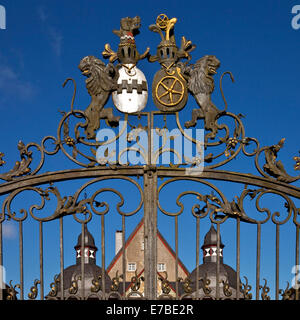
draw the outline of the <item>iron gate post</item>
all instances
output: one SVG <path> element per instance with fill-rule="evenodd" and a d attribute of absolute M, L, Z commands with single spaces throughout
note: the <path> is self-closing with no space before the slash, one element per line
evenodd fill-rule
<path fill-rule="evenodd" d="M 151 300 L 155 300 L 157 297 L 157 229 L 157 174 L 154 167 L 146 166 L 144 172 L 144 267 L 145 283 L 144 294 L 146 299 Z"/>

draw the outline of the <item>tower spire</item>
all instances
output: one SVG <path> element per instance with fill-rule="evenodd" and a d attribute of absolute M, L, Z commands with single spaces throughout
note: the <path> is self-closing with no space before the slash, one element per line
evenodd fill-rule
<path fill-rule="evenodd" d="M 82 233 L 78 236 L 78 240 L 76 246 L 74 247 L 76 251 L 76 264 L 80 264 L 81 262 L 81 258 L 82 252 L 84 252 L 84 263 L 95 264 L 96 262 L 96 252 L 98 249 L 95 244 L 95 242 L 94 238 L 87 228 L 87 224 L 85 224 L 84 227 L 84 251 L 81 247 L 82 243 Z"/>
<path fill-rule="evenodd" d="M 213 224 L 212 224 L 207 234 L 205 235 L 204 242 L 201 248 L 203 251 L 203 263 L 212 262 L 216 262 L 217 260 L 217 232 Z M 223 251 L 224 245 L 221 240 L 221 236 L 220 238 L 219 255 L 221 264 L 223 261 Z"/>

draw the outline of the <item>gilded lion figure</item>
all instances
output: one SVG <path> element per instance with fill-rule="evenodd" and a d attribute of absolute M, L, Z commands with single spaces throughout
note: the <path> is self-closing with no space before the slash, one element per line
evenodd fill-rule
<path fill-rule="evenodd" d="M 79 68 L 83 75 L 87 77 L 86 82 L 86 88 L 91 97 L 91 102 L 85 111 L 85 114 L 87 119 L 87 123 L 85 127 L 85 133 L 88 139 L 94 139 L 96 136 L 96 132 L 100 126 L 100 119 L 107 119 L 108 124 L 111 126 L 118 126 L 120 118 L 113 115 L 113 111 L 112 108 L 103 109 L 112 91 L 116 90 L 117 86 L 117 81 L 119 74 L 117 69 L 110 63 L 107 65 L 99 59 L 93 56 L 86 56 L 80 61 Z"/>

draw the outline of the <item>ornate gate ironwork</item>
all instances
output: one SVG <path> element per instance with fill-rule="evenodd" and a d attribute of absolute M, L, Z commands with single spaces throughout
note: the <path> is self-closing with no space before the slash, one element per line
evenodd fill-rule
<path fill-rule="evenodd" d="M 261 256 L 262 226 L 269 222 L 275 224 L 275 299 L 299 299 L 299 291 L 289 284 L 285 290 L 279 288 L 279 267 L 280 227 L 291 220 L 295 231 L 295 265 L 299 265 L 299 224 L 297 220 L 300 210 L 296 203 L 300 196 L 300 188 L 291 184 L 300 179 L 300 175 L 290 176 L 277 156 L 284 143 L 284 138 L 275 145 L 262 147 L 256 138 L 247 137 L 242 120 L 242 114 L 236 115 L 227 110 L 227 104 L 222 88 L 222 79 L 227 73 L 233 82 L 233 74 L 225 71 L 220 78 L 220 88 L 225 106 L 223 110 L 216 107 L 210 99 L 214 89 L 214 77 L 221 62 L 213 55 L 204 56 L 194 64 L 182 63 L 182 59 L 191 60 L 190 52 L 196 47 L 182 36 L 180 49 L 176 44 L 174 33 L 176 18 L 170 19 L 161 14 L 149 29 L 159 34 L 161 39 L 155 56 L 150 55 L 148 47 L 143 55 L 138 53 L 135 42 L 140 24 L 140 17 L 121 19 L 121 29 L 113 31 L 121 40 L 116 53 L 107 43 L 102 55 L 110 60 L 106 66 L 99 58 L 89 56 L 82 59 L 78 68 L 87 77 L 86 86 L 92 101 L 85 111 L 75 108 L 76 84 L 73 79 L 66 79 L 64 86 L 72 80 L 74 89 L 70 110 L 62 113 L 56 136 L 46 136 L 40 144 L 19 142 L 18 147 L 20 158 L 12 169 L 1 174 L 0 196 L 2 203 L 0 219 L 0 265 L 6 267 L 3 229 L 7 220 L 13 220 L 19 227 L 18 263 L 19 281 L 1 281 L 0 299 L 45 299 L 174 299 L 252 299 L 251 287 L 246 276 L 243 284 L 241 280 L 240 255 L 241 223 L 256 225 L 256 261 L 253 265 L 256 271 L 254 299 L 270 299 L 267 281 L 261 278 Z M 179 272 L 179 216 L 186 211 L 183 199 L 186 195 L 194 198 L 190 205 L 195 224 L 196 252 L 196 269 L 184 279 Z M 130 280 L 126 279 L 126 224 L 129 218 L 142 212 L 144 233 L 144 270 L 136 270 Z M 168 278 L 168 272 L 157 272 L 158 257 L 158 212 L 174 221 L 174 232 L 175 239 L 173 280 Z M 26 295 L 24 261 L 24 226 L 29 219 L 38 222 L 39 256 L 39 275 Z M 106 224 L 108 215 L 115 211 L 120 215 L 122 223 L 121 267 L 113 277 L 108 277 L 106 270 Z M 45 245 L 45 225 L 52 221 L 58 221 L 60 274 L 55 276 L 48 294 L 45 287 L 44 249 Z M 223 274 L 220 227 L 226 220 L 234 220 L 236 224 L 236 271 L 233 284 Z M 200 220 L 208 218 L 216 228 L 215 259 L 215 276 L 200 273 Z M 64 221 L 70 215 L 81 227 L 81 234 L 76 245 L 78 264 L 71 278 L 66 279 L 64 241 Z M 138 60 L 145 58 L 152 62 L 158 61 L 161 68 L 156 72 L 152 85 L 152 98 L 158 110 L 144 111 L 148 97 L 148 86 L 145 76 L 137 67 Z M 100 233 L 95 235 L 101 243 L 101 268 L 97 267 L 97 275 L 91 271 L 86 261 L 94 258 L 96 248 L 93 238 L 87 228 L 92 218 L 100 216 Z M 253 160 L 259 175 L 224 170 L 220 169 L 241 154 Z M 59 157 L 60 153 L 76 165 L 73 169 L 43 172 L 46 158 L 55 156 Z M 270 194 L 283 200 L 287 216 L 283 219 L 277 211 L 272 213 L 270 209 L 261 206 L 261 199 Z M 165 208 L 166 198 L 161 196 L 167 188 L 182 180 L 188 182 L 194 189 L 180 192 L 175 186 L 167 196 L 176 201 L 177 211 Z M 245 187 L 230 201 L 217 185 L 217 181 L 235 183 Z M 254 200 L 257 211 L 265 216 L 255 220 L 245 206 L 246 200 Z M 123 207 L 131 187 L 137 194 L 130 200 L 136 200 L 135 207 L 127 212 Z M 183 112 L 190 92 L 199 106 L 191 112 Z M 59 187 L 63 181 L 83 182 L 75 192 L 68 186 Z M 119 199 L 114 209 L 103 196 L 110 193 Z M 116 116 L 112 108 L 104 108 L 110 96 L 121 114 Z M 18 213 L 14 204 L 23 193 L 22 205 Z M 36 204 L 29 203 L 28 193 L 40 199 Z M 300 157 L 295 156 L 295 170 L 300 170 Z M 188 155 L 183 152 L 182 141 L 189 146 Z M 204 128 L 204 135 L 196 134 L 196 128 Z M 0 153 L 0 166 L 4 166 L 4 154 Z M 127 185 L 118 190 L 117 183 Z M 54 206 L 46 208 L 53 199 Z M 299 283 L 296 272 L 295 284 Z M 174 128 L 169 131 L 171 121 Z"/>

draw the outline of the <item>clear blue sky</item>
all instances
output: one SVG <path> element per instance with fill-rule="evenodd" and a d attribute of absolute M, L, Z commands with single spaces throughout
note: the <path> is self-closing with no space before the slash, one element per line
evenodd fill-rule
<path fill-rule="evenodd" d="M 88 1 L 0 0 L 0 4 L 5 6 L 7 15 L 7 30 L 0 30 L 0 110 L 1 116 L 0 139 L 0 151 L 5 153 L 6 166 L 0 169 L 0 173 L 9 170 L 18 157 L 17 142 L 21 139 L 24 143 L 35 142 L 40 143 L 45 135 L 55 135 L 60 116 L 58 110 L 68 110 L 72 92 L 72 87 L 63 89 L 62 84 L 67 77 L 75 78 L 78 86 L 78 92 L 75 107 L 84 110 L 89 102 L 89 97 L 85 89 L 84 80 L 77 67 L 81 58 L 87 55 L 94 55 L 100 58 L 105 44 L 110 43 L 113 49 L 117 48 L 119 38 L 112 33 L 112 29 L 118 29 L 121 17 L 140 15 L 142 22 L 141 33 L 136 38 L 138 48 L 141 53 L 149 45 L 153 55 L 160 37 L 147 28 L 154 22 L 158 14 L 165 13 L 170 17 L 177 17 L 178 21 L 175 28 L 175 35 L 178 41 L 183 34 L 198 46 L 192 53 L 192 62 L 207 54 L 215 54 L 221 62 L 220 73 L 229 69 L 237 81 L 232 85 L 229 80 L 224 83 L 224 89 L 229 105 L 229 111 L 246 115 L 244 122 L 247 136 L 258 138 L 262 146 L 276 144 L 281 138 L 286 137 L 285 147 L 280 151 L 280 159 L 284 162 L 288 172 L 294 175 L 292 157 L 299 154 L 299 120 L 300 30 L 294 30 L 291 25 L 292 16 L 291 11 L 298 1 L 278 0 L 246 1 L 120 1 L 108 2 L 92 0 Z M 159 66 L 142 61 L 139 65 L 150 83 Z M 236 171 L 254 172 L 253 162 L 243 163 L 236 161 L 230 169 Z M 71 162 L 62 163 L 50 160 L 49 165 L 44 168 L 45 172 L 73 166 Z M 77 239 L 77 235 L 70 240 L 71 259 L 66 257 L 66 265 L 75 262 L 72 246 Z M 285 280 L 291 281 L 290 261 L 286 268 L 287 279 L 283 279 L 281 287 L 285 287 Z M 218 91 L 214 97 L 215 104 L 223 105 Z M 186 263 L 191 271 L 194 267 L 194 261 Z M 232 254 L 232 259 L 226 262 L 234 267 L 235 261 Z M 59 273 L 59 267 L 53 268 L 50 272 Z M 150 99 L 147 111 L 152 109 Z M 248 271 L 241 270 L 241 276 Z M 253 260 L 253 271 L 256 264 Z M 200 230 L 208 231 L 208 227 Z M 228 234 L 228 241 L 232 238 Z M 252 276 L 253 287 L 255 282 Z"/>

